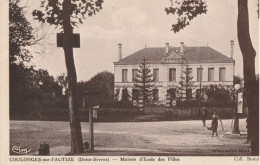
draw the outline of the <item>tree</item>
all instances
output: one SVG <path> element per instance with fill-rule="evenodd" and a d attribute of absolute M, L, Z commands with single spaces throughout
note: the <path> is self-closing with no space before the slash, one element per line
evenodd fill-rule
<path fill-rule="evenodd" d="M 128 92 L 127 87 L 124 87 L 122 90 L 122 96 L 121 101 L 122 103 L 126 103 L 129 102 L 129 98 L 130 96 Z"/>
<path fill-rule="evenodd" d="M 204 89 L 205 93 L 205 94 L 207 97 L 207 98 L 206 102 L 208 106 L 215 107 L 227 107 L 232 105 L 233 103 L 232 97 L 233 93 L 231 90 L 227 89 L 220 85 L 219 86 L 215 85 L 212 85 L 208 88 Z"/>
<path fill-rule="evenodd" d="M 255 72 L 255 59 L 256 53 L 251 41 L 249 29 L 248 3 L 248 0 L 238 0 L 238 7 L 237 30 L 237 35 L 241 52 L 243 57 L 243 65 L 245 85 L 244 86 L 245 88 L 244 93 L 248 106 L 248 117 L 247 121 L 248 135 L 250 135 L 251 143 L 251 155 L 255 155 L 255 156 L 259 155 L 259 95 L 258 91 L 259 85 L 257 82 Z M 175 2 L 171 0 L 171 7 L 166 8 L 165 10 L 167 14 L 171 14 L 178 15 L 178 22 L 172 25 L 172 29 L 175 33 L 179 31 L 188 25 L 191 20 L 201 14 L 206 14 L 207 10 L 206 0 L 176 0 Z"/>
<path fill-rule="evenodd" d="M 45 86 L 40 86 L 39 81 L 35 76 L 39 76 L 41 71 L 36 69 L 35 71 L 34 66 L 25 66 L 25 63 L 30 61 L 33 56 L 28 47 L 34 46 L 45 37 L 45 35 L 39 36 L 37 33 L 39 29 L 33 28 L 30 23 L 25 16 L 28 3 L 22 7 L 19 0 L 10 0 L 9 3 L 9 70 L 10 90 L 9 88 L 10 96 L 10 111 L 15 111 L 20 110 L 29 103 L 34 103 L 33 100 L 41 100 L 46 93 L 40 93 L 41 91 L 40 87 L 46 87 Z M 47 77 L 51 77 L 48 74 Z"/>
<path fill-rule="evenodd" d="M 34 10 L 32 14 L 38 20 L 44 23 L 46 22 L 51 25 L 53 25 L 57 27 L 61 27 L 63 30 L 63 46 L 65 57 L 65 61 L 67 70 L 68 82 L 68 89 L 69 111 L 70 122 L 71 134 L 71 153 L 79 153 L 83 152 L 83 144 L 81 128 L 78 108 L 76 102 L 77 92 L 76 87 L 77 89 L 77 78 L 73 54 L 73 26 L 76 27 L 78 23 L 82 23 L 82 19 L 84 19 L 86 14 L 89 16 L 96 14 L 102 7 L 103 0 L 63 0 L 62 4 L 59 0 L 41 0 L 41 6 L 42 10 Z"/>
<path fill-rule="evenodd" d="M 29 67 L 25 67 L 24 64 L 20 63 L 21 64 L 11 64 L 10 67 L 10 109 L 11 113 L 15 112 L 22 111 L 24 107 L 29 106 L 33 106 L 41 104 L 41 101 L 44 100 L 49 104 L 54 104 L 56 100 L 56 98 L 61 96 L 61 86 L 55 81 L 53 76 L 50 76 L 47 70 L 40 69 L 38 70 L 31 66 Z"/>
<path fill-rule="evenodd" d="M 154 75 L 149 72 L 151 72 L 150 68 L 147 63 L 145 58 L 144 57 L 141 63 L 140 62 L 139 68 L 137 74 L 137 78 L 135 79 L 134 86 L 137 90 L 138 88 L 139 94 L 141 94 L 143 97 L 143 101 L 144 105 L 145 105 L 149 104 L 152 100 L 154 82 L 152 78 L 153 76 Z"/>
<path fill-rule="evenodd" d="M 181 81 L 179 82 L 180 86 L 177 88 L 177 92 L 179 96 L 181 99 L 181 101 L 184 95 L 185 100 L 189 100 L 191 99 L 193 94 L 193 90 L 195 89 L 193 85 L 194 85 L 195 82 L 191 80 L 193 80 L 193 76 L 190 74 L 192 74 L 192 70 L 189 68 L 188 61 L 187 61 L 185 65 L 184 63 L 184 69 L 182 69 L 182 73 L 183 75 L 181 77 Z"/>
<path fill-rule="evenodd" d="M 32 45 L 33 42 L 35 38 L 34 37 L 32 33 L 33 29 L 31 25 L 27 20 L 25 16 L 24 15 L 23 8 L 19 6 L 19 0 L 10 0 L 9 3 L 9 55 L 10 65 L 19 59 L 22 61 L 28 61 L 30 60 L 32 56 L 28 50 L 24 47 Z"/>
<path fill-rule="evenodd" d="M 78 90 L 77 88 L 78 93 L 77 100 L 80 100 L 80 101 L 78 101 L 78 105 L 82 105 L 81 99 L 82 100 L 84 91 L 87 91 L 87 95 L 86 106 L 88 107 L 92 107 L 98 105 L 102 106 L 111 103 L 113 103 L 114 99 L 114 93 L 113 95 L 114 85 L 114 77 L 113 73 L 106 71 L 102 71 L 104 72 L 101 72 L 92 77 L 89 81 L 85 82 L 79 82 L 78 85 Z"/>
<path fill-rule="evenodd" d="M 238 84 L 240 84 L 242 80 L 243 79 L 239 76 L 234 76 L 233 81 L 233 85 Z"/>
<path fill-rule="evenodd" d="M 38 33 L 39 29 L 32 27 L 30 22 L 29 22 L 25 16 L 26 12 L 27 4 L 25 6 L 21 6 L 19 2 L 21 1 L 17 0 L 10 0 L 9 3 L 9 60 L 10 64 L 22 62 L 29 62 L 32 57 L 33 57 L 31 52 L 27 49 L 27 47 L 35 45 L 40 41 L 47 35 L 45 34 L 44 34 L 40 36 L 36 33 Z"/>
<path fill-rule="evenodd" d="M 27 68 L 22 64 L 11 64 L 9 70 L 10 71 L 9 74 L 10 78 L 9 79 L 10 87 L 9 91 L 10 97 L 9 95 L 10 101 L 10 113 L 17 112 L 23 109 L 30 97 L 39 98 L 40 96 L 34 94 L 37 94 L 36 90 L 32 90 L 35 89 L 37 89 L 32 80 L 32 76 L 33 68 Z"/>

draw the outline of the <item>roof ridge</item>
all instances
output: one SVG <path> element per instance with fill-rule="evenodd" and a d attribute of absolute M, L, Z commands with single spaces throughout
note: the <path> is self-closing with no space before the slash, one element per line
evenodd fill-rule
<path fill-rule="evenodd" d="M 190 47 L 185 47 L 186 51 L 183 56 L 187 58 L 187 60 L 192 61 L 200 61 L 202 62 L 206 60 L 207 61 L 215 62 L 224 61 L 229 61 L 232 63 L 235 61 L 231 58 L 212 48 L 208 46 L 192 46 Z M 136 63 L 142 59 L 144 57 L 146 57 L 148 61 L 152 61 L 157 62 L 161 61 L 165 56 L 165 51 L 166 51 L 165 47 L 146 47 L 134 53 L 133 53 L 126 57 L 118 61 L 120 63 L 126 63 L 130 62 L 132 63 Z M 179 50 L 180 47 L 176 47 L 170 46 L 170 52 L 175 52 L 175 50 Z"/>

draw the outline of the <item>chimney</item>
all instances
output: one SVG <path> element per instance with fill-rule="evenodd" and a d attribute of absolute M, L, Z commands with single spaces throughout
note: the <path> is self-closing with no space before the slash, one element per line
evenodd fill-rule
<path fill-rule="evenodd" d="M 180 54 L 184 54 L 184 42 L 180 42 Z"/>
<path fill-rule="evenodd" d="M 121 60 L 122 58 L 122 44 L 120 42 L 118 45 L 118 60 Z"/>
<path fill-rule="evenodd" d="M 166 56 L 169 52 L 169 43 L 166 43 Z"/>
<path fill-rule="evenodd" d="M 231 45 L 231 57 L 233 60 L 234 48 L 234 41 L 232 40 L 230 41 Z"/>

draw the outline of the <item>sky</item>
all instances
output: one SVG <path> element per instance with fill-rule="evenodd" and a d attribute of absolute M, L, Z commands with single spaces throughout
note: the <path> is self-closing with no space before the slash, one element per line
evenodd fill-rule
<path fill-rule="evenodd" d="M 170 0 L 139 0 L 105 0 L 102 10 L 92 17 L 87 17 L 74 31 L 74 33 L 80 33 L 81 48 L 74 48 L 74 56 L 78 81 L 87 81 L 96 74 L 105 70 L 109 71 L 113 73 L 114 69 L 113 62 L 118 61 L 118 43 L 122 43 L 123 58 L 145 47 L 164 47 L 166 42 L 170 42 L 170 46 L 180 46 L 180 42 L 184 42 L 186 46 L 208 46 L 230 57 L 231 52 L 230 45 L 230 40 L 234 40 L 234 58 L 236 61 L 235 74 L 243 77 L 242 56 L 238 43 L 237 36 L 237 0 L 207 0 L 208 10 L 207 14 L 201 15 L 191 21 L 190 25 L 178 33 L 171 31 L 171 25 L 176 22 L 176 16 L 165 14 L 164 8 L 170 6 Z M 56 46 L 56 35 L 60 30 L 49 26 L 43 25 L 42 33 L 47 33 L 45 39 L 41 41 L 40 49 L 44 49 L 44 53 L 34 55 L 31 64 L 35 65 L 37 69 L 47 69 L 51 75 L 57 76 L 62 73 L 66 73 L 66 69 L 63 49 Z M 259 55 L 259 23 L 257 17 L 257 0 L 249 0 L 249 8 L 250 32 L 253 45 Z M 28 14 L 34 8 L 39 8 L 38 1 L 28 0 L 30 7 Z M 31 15 L 28 15 L 28 19 L 32 22 L 33 26 L 39 26 L 38 22 L 32 19 Z M 259 62 L 258 55 L 256 59 Z"/>

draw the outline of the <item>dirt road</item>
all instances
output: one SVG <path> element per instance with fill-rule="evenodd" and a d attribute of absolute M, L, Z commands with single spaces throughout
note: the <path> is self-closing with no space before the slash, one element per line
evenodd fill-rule
<path fill-rule="evenodd" d="M 224 131 L 219 125 L 219 137 L 211 137 L 211 132 L 204 127 L 202 127 L 202 122 L 198 120 L 193 120 L 191 121 L 179 121 L 157 122 L 131 122 L 109 123 L 95 123 L 94 126 L 95 152 L 91 153 L 83 153 L 90 155 L 171 155 L 250 155 L 250 150 L 244 143 L 246 139 L 240 137 L 232 138 L 226 138 L 222 136 L 231 130 L 231 120 L 223 120 Z M 46 142 L 51 146 L 51 155 L 64 155 L 70 151 L 70 131 L 68 122 L 31 121 L 10 121 L 10 139 L 11 147 L 15 145 L 30 147 L 32 150 L 30 154 L 38 154 L 39 144 Z M 88 141 L 88 123 L 82 123 L 81 122 L 84 142 Z M 240 122 L 240 131 L 246 131 L 246 123 L 244 118 Z M 207 121 L 207 125 L 210 125 L 210 121 Z"/>

